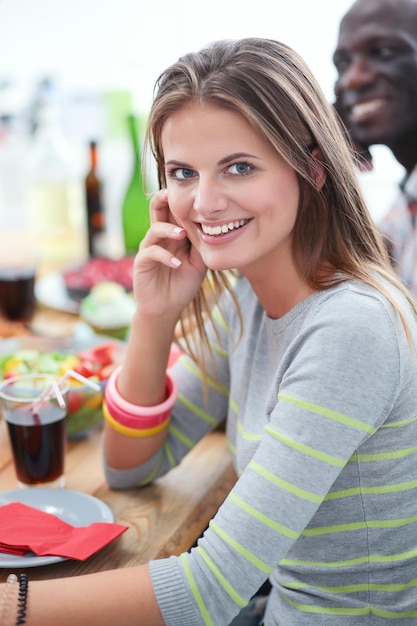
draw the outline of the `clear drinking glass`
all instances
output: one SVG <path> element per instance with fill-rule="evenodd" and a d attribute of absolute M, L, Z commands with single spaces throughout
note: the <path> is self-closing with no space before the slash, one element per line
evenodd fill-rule
<path fill-rule="evenodd" d="M 69 382 L 52 375 L 30 374 L 14 377 L 0 383 L 0 399 L 3 415 L 7 423 L 10 442 L 19 487 L 65 487 L 64 469 L 66 448 L 66 421 L 68 410 L 68 400 Z"/>

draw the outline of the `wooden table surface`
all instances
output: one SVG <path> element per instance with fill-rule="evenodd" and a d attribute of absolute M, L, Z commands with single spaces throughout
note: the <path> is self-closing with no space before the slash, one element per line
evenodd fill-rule
<path fill-rule="evenodd" d="M 205 437 L 187 456 L 179 466 L 147 487 L 125 490 L 110 490 L 104 479 L 100 454 L 101 431 L 96 431 L 81 441 L 69 442 L 66 460 L 66 488 L 95 496 L 107 504 L 114 513 L 116 522 L 128 526 L 128 530 L 117 539 L 84 562 L 68 560 L 56 564 L 30 568 L 31 579 L 36 579 L 69 576 L 121 567 L 127 567 L 154 559 L 180 553 L 189 549 L 204 530 L 234 484 L 236 477 L 227 447 L 224 432 L 214 432 Z M 6 424 L 3 419 L 0 424 L 0 491 L 17 490 L 16 477 L 10 451 Z M 0 581 L 5 581 L 9 573 L 16 571 L 16 567 L 10 568 L 0 568 Z"/>
<path fill-rule="evenodd" d="M 62 577 L 134 565 L 188 550 L 202 533 L 234 484 L 236 477 L 223 432 L 214 432 L 204 438 L 187 456 L 179 466 L 147 487 L 127 490 L 111 490 L 105 482 L 100 451 L 101 430 L 99 429 L 82 440 L 69 442 L 66 459 L 66 488 L 95 496 L 108 504 L 114 513 L 116 522 L 129 526 L 128 530 L 117 539 L 84 562 L 68 560 L 51 565 L 27 568 L 31 579 Z M 68 337 L 78 320 L 77 316 L 39 307 L 33 325 L 36 330 L 46 328 L 53 337 Z M 17 484 L 5 421 L 0 417 L 0 491 L 16 490 Z M 5 581 L 9 573 L 19 570 L 0 567 L 0 581 Z"/>

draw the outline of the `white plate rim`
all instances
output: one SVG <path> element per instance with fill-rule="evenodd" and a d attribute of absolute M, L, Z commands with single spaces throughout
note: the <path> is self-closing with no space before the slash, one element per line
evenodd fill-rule
<path fill-rule="evenodd" d="M 91 495 L 62 488 L 37 488 L 21 489 L 12 491 L 0 492 L 0 506 L 13 502 L 20 502 L 44 511 L 51 506 L 65 508 L 71 515 L 62 515 L 55 513 L 58 517 L 76 526 L 81 526 L 96 522 L 106 522 L 113 523 L 115 519 L 113 512 L 105 502 Z M 34 567 L 46 565 L 68 560 L 66 557 L 52 556 L 37 556 L 32 553 L 23 556 L 11 555 L 0 552 L 0 568 L 11 568 Z M 89 503 L 89 516 L 85 515 L 85 503 Z M 69 522 L 69 517 L 74 517 L 75 513 L 76 521 Z"/>

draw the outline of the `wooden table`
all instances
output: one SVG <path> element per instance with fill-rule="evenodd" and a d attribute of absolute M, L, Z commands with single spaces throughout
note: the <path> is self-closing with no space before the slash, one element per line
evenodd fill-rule
<path fill-rule="evenodd" d="M 69 443 L 66 460 L 66 488 L 93 495 L 108 504 L 114 513 L 116 522 L 130 527 L 117 539 L 84 562 L 68 560 L 56 564 L 27 568 L 32 580 L 76 575 L 121 567 L 128 567 L 154 559 L 180 553 L 189 549 L 204 530 L 234 484 L 236 477 L 227 447 L 224 432 L 214 432 L 205 437 L 187 456 L 179 466 L 147 487 L 127 490 L 111 490 L 105 482 L 100 453 L 101 431 L 97 431 L 82 440 Z M 17 486 L 5 423 L 3 419 L 0 424 L 0 491 L 16 490 Z M 4 583 L 8 574 L 19 570 L 15 568 L 0 569 L 0 581 Z"/>
<path fill-rule="evenodd" d="M 111 490 L 105 482 L 102 465 L 100 447 L 101 431 L 97 430 L 83 440 L 69 443 L 66 459 L 66 488 L 95 496 L 107 503 L 114 513 L 116 522 L 129 526 L 128 530 L 117 539 L 84 562 L 68 560 L 51 565 L 27 568 L 32 579 L 63 577 L 134 565 L 188 550 L 202 533 L 236 481 L 236 476 L 223 432 L 215 432 L 205 437 L 187 456 L 180 465 L 148 487 L 121 491 Z M 79 320 L 77 316 L 46 308 L 39 305 L 31 327 L 32 333 L 50 337 L 70 340 L 75 326 Z M 18 489 L 5 421 L 0 417 L 0 492 Z M 0 568 L 0 581 L 5 581 L 11 570 Z"/>
<path fill-rule="evenodd" d="M 69 443 L 66 460 L 66 488 L 95 496 L 109 505 L 115 516 L 115 521 L 130 527 L 119 538 L 84 562 L 66 561 L 51 565 L 27 568 L 31 579 L 38 579 L 77 575 L 85 573 L 130 566 L 188 550 L 204 530 L 232 487 L 236 479 L 224 433 L 215 432 L 205 437 L 187 456 L 179 466 L 151 485 L 144 488 L 120 491 L 112 490 L 106 484 L 103 473 L 100 448 L 101 431 L 97 430 L 81 441 Z M 46 328 L 52 337 L 69 337 L 78 317 L 39 307 L 32 327 L 38 331 Z M 4 419 L 0 418 L 0 491 L 17 490 L 17 485 L 6 426 Z M 0 568 L 0 581 L 5 581 L 8 574 L 16 569 Z"/>

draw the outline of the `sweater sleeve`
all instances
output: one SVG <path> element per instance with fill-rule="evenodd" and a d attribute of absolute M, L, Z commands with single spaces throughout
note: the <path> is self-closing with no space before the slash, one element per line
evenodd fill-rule
<path fill-rule="evenodd" d="M 179 464 L 186 454 L 209 432 L 215 429 L 227 416 L 230 380 L 227 344 L 230 339 L 227 319 L 230 315 L 230 301 L 228 307 L 226 302 L 222 315 L 219 310 L 214 313 L 214 322 L 217 329 L 217 334 L 212 325 L 208 324 L 206 329 L 211 349 L 207 357 L 213 375 L 208 382 L 206 397 L 203 385 L 201 371 L 191 359 L 183 354 L 170 371 L 178 384 L 179 394 L 171 415 L 167 438 L 162 448 L 145 463 L 129 469 L 119 470 L 109 466 L 104 455 L 102 457 L 106 480 L 112 488 L 120 489 L 146 485 Z"/>
<path fill-rule="evenodd" d="M 350 305 L 349 295 L 346 301 L 341 296 L 337 306 L 322 305 L 297 334 L 276 366 L 275 402 L 271 404 L 263 437 L 256 452 L 196 548 L 178 558 L 151 562 L 150 567 L 154 588 L 167 626 L 226 625 L 255 592 L 295 546 L 300 536 L 311 523 L 314 527 L 314 518 L 326 495 L 352 456 L 373 435 L 388 416 L 397 392 L 400 364 L 397 333 L 393 321 L 380 300 L 369 298 L 365 306 Z"/>

